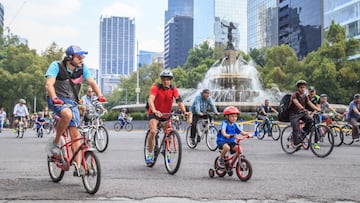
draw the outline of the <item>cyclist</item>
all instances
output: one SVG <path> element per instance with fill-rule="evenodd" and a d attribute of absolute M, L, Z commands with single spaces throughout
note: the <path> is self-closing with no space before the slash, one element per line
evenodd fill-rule
<path fill-rule="evenodd" d="M 270 103 L 269 99 L 265 99 L 264 104 L 260 104 L 262 105 L 260 106 L 258 112 L 257 110 L 257 114 L 256 118 L 260 120 L 262 120 L 266 123 L 264 124 L 268 124 L 269 117 L 268 119 L 267 114 L 273 112 L 278 113 L 278 112 L 274 107 L 273 109 L 271 105 L 270 107 Z M 269 135 L 270 137 L 270 134 Z"/>
<path fill-rule="evenodd" d="M 157 132 L 157 126 L 159 122 L 167 119 L 162 117 L 162 113 L 171 113 L 173 101 L 175 99 L 177 103 L 179 108 L 185 115 L 187 118 L 188 114 L 187 113 L 181 97 L 178 90 L 175 86 L 171 84 L 173 79 L 173 73 L 169 70 L 163 70 L 160 74 L 161 82 L 152 86 L 149 93 L 148 105 L 149 105 L 148 113 L 149 123 L 150 132 L 148 138 L 148 143 L 149 143 L 147 151 L 146 160 L 147 163 L 153 163 L 153 148 L 154 144 L 155 136 Z"/>
<path fill-rule="evenodd" d="M 14 107 L 13 114 L 15 118 L 14 125 L 14 127 L 13 132 L 16 133 L 17 126 L 20 118 L 22 117 L 22 120 L 25 125 L 25 129 L 26 128 L 27 118 L 29 121 L 29 114 L 27 106 L 26 105 L 25 106 L 26 102 L 24 99 L 20 99 L 18 105 L 17 103 Z"/>
<path fill-rule="evenodd" d="M 319 107 L 320 100 L 320 96 L 316 94 L 316 90 L 315 87 L 311 86 L 310 87 L 308 90 L 308 98 L 315 106 Z M 314 112 L 314 109 L 310 106 L 306 104 L 305 107 L 308 110 L 312 112 Z"/>
<path fill-rule="evenodd" d="M 97 96 L 94 95 L 94 92 L 92 87 L 90 85 L 87 89 L 86 93 L 81 99 L 82 104 L 85 105 L 92 105 L 99 108 L 101 109 L 99 110 L 106 111 L 102 104 L 94 104 L 93 101 L 96 100 L 97 100 Z M 91 119 L 86 116 L 84 116 L 84 121 L 86 126 L 90 120 Z M 87 113 L 83 111 L 86 109 L 79 109 L 82 110 L 85 114 Z"/>
<path fill-rule="evenodd" d="M 229 106 L 224 109 L 223 113 L 226 120 L 223 121 L 220 126 L 219 129 L 217 136 L 217 144 L 220 150 L 221 149 L 222 149 L 218 163 L 219 167 L 224 168 L 225 168 L 225 156 L 227 152 L 231 150 L 236 150 L 234 149 L 236 146 L 236 142 L 235 135 L 239 135 L 237 134 L 252 136 L 248 132 L 242 131 L 241 130 L 237 123 L 236 124 L 237 117 L 240 113 L 240 112 L 237 107 L 231 106 Z"/>
<path fill-rule="evenodd" d="M 45 122 L 45 117 L 43 116 L 43 112 L 38 112 L 37 117 L 35 123 L 36 121 L 36 132 L 38 133 L 39 130 L 41 126 L 41 122 Z"/>
<path fill-rule="evenodd" d="M 118 117 L 118 121 L 119 120 L 121 124 L 121 128 L 123 128 L 125 126 L 126 122 L 127 115 L 126 113 L 127 109 L 123 108 L 122 110 L 121 108 L 121 111 Z"/>
<path fill-rule="evenodd" d="M 293 139 L 294 145 L 298 146 L 302 144 L 301 143 L 302 137 L 306 136 L 313 122 L 313 118 L 309 115 L 309 111 L 305 108 L 307 104 L 310 107 L 315 110 L 320 111 L 320 108 L 314 105 L 310 100 L 305 94 L 307 83 L 305 80 L 298 80 L 296 83 L 297 91 L 292 94 L 290 100 L 289 113 L 289 117 L 293 131 Z M 305 125 L 302 131 L 300 131 L 299 124 L 300 120 L 304 121 Z M 319 147 L 316 142 L 315 144 L 314 142 L 314 148 L 318 150 Z"/>
<path fill-rule="evenodd" d="M 353 101 L 350 102 L 349 105 L 347 116 L 348 120 L 352 127 L 352 135 L 353 139 L 355 142 L 359 142 L 359 127 L 358 123 L 360 120 L 360 94 L 355 94 L 354 97 Z"/>
<path fill-rule="evenodd" d="M 336 112 L 336 110 L 330 106 L 328 102 L 327 101 L 327 94 L 324 94 L 324 93 L 320 95 L 320 104 L 319 102 L 320 108 L 322 113 L 326 113 L 324 112 L 328 109 L 334 114 L 338 117 L 342 117 L 342 115 L 340 113 Z M 323 115 L 323 120 L 326 120 L 331 118 L 331 116 L 329 115 Z"/>
<path fill-rule="evenodd" d="M 218 115 L 219 114 L 214 103 L 214 102 L 210 96 L 210 90 L 208 89 L 203 89 L 201 93 L 195 97 L 195 98 L 191 106 L 189 111 L 192 112 L 192 120 L 191 135 L 191 139 L 194 144 L 195 142 L 195 136 L 197 128 L 197 123 L 200 118 L 205 118 L 205 119 L 209 116 L 205 114 L 210 106 L 212 112 L 213 112 Z M 200 142 L 200 138 L 199 136 L 197 142 Z"/>
<path fill-rule="evenodd" d="M 98 99 L 101 103 L 106 101 L 95 81 L 91 76 L 88 68 L 84 63 L 85 56 L 89 52 L 82 50 L 78 45 L 70 45 L 65 51 L 65 56 L 61 62 L 53 61 L 50 65 L 46 73 L 46 83 L 47 99 L 49 108 L 55 113 L 61 117 L 61 118 L 57 126 L 56 136 L 53 142 L 48 143 L 52 146 L 49 146 L 50 151 L 53 155 L 61 158 L 64 162 L 61 149 L 60 151 L 60 138 L 67 128 L 69 129 L 71 139 L 73 140 L 77 139 L 80 135 L 76 127 L 80 122 L 79 112 L 77 107 L 72 109 L 62 106 L 64 103 L 72 105 L 77 105 L 79 101 L 79 94 L 83 77 L 93 89 L 99 97 Z M 81 170 L 81 158 L 79 154 L 75 158 L 75 170 L 74 175 L 78 176 L 83 175 L 84 169 Z M 74 152 L 80 147 L 80 142 L 74 142 L 72 146 Z M 75 121 L 72 120 L 73 113 L 75 117 Z"/>

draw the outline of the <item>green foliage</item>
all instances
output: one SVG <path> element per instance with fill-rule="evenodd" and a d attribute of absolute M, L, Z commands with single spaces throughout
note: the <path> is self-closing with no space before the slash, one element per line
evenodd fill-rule
<path fill-rule="evenodd" d="M 147 113 L 143 112 L 134 112 L 130 113 L 130 115 L 133 119 L 134 120 L 147 120 Z"/>

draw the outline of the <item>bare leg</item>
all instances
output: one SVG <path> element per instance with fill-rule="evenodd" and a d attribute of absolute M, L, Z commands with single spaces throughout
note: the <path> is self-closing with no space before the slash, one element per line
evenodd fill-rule
<path fill-rule="evenodd" d="M 80 133 L 79 132 L 75 126 L 71 126 L 70 128 L 69 126 L 70 137 L 71 135 L 71 140 L 73 141 L 79 138 L 80 137 Z M 75 142 L 73 142 L 72 147 L 73 152 L 75 153 L 79 148 L 81 144 L 80 145 L 80 140 L 79 140 Z M 80 152 L 76 155 L 75 159 L 74 159 L 78 167 L 79 169 L 81 165 L 81 156 Z"/>
<path fill-rule="evenodd" d="M 72 113 L 71 109 L 67 108 L 65 108 L 60 112 L 60 116 L 61 118 L 58 123 L 57 125 L 56 136 L 54 142 L 54 143 L 59 144 L 60 144 L 60 138 L 63 133 L 64 133 L 67 128 L 72 117 Z M 70 133 L 71 135 L 71 132 Z"/>
<path fill-rule="evenodd" d="M 154 139 L 157 132 L 157 126 L 159 121 L 155 119 L 151 119 L 149 122 L 150 133 L 149 134 L 147 142 L 148 140 L 148 149 L 147 147 L 148 152 L 153 152 L 154 144 Z"/>

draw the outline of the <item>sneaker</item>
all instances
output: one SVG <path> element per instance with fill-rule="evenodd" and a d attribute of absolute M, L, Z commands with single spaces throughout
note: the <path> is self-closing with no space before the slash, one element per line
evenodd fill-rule
<path fill-rule="evenodd" d="M 84 176 L 85 174 L 85 170 L 81 165 L 80 168 L 76 166 L 78 165 L 74 163 L 71 165 L 74 165 L 75 169 L 74 168 L 73 176 L 78 177 Z"/>
<path fill-rule="evenodd" d="M 319 143 L 314 143 L 313 146 L 314 149 L 319 150 L 320 148 L 321 147 L 317 144 Z"/>
<path fill-rule="evenodd" d="M 190 137 L 191 144 L 194 145 L 195 145 L 195 138 Z"/>
<path fill-rule="evenodd" d="M 359 142 L 360 140 L 359 138 L 356 138 L 352 141 L 357 142 Z"/>
<path fill-rule="evenodd" d="M 16 133 L 17 132 L 16 129 L 12 129 L 14 130 L 11 132 Z"/>
<path fill-rule="evenodd" d="M 225 168 L 225 163 L 224 158 L 220 157 L 218 159 L 218 166 L 221 168 Z"/>
<path fill-rule="evenodd" d="M 153 153 L 148 152 L 146 158 L 146 163 L 153 163 L 154 159 Z"/>
<path fill-rule="evenodd" d="M 200 136 L 197 137 L 197 142 L 199 143 L 201 140 Z"/>
<path fill-rule="evenodd" d="M 50 144 L 51 146 L 49 148 L 50 151 L 52 155 L 61 155 L 62 153 L 59 145 L 54 143 Z"/>

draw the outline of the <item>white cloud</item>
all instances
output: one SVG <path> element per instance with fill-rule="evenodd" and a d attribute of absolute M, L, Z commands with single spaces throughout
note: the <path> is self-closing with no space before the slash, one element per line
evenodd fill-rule
<path fill-rule="evenodd" d="M 162 52 L 164 48 L 163 43 L 162 43 L 157 40 L 143 40 L 145 41 L 140 41 L 139 49 L 147 51 Z"/>
<path fill-rule="evenodd" d="M 127 4 L 117 3 L 111 6 L 107 7 L 106 7 L 102 10 L 101 15 L 108 16 L 113 16 L 130 17 L 137 17 L 140 15 L 140 11 L 136 8 L 128 5 Z"/>

